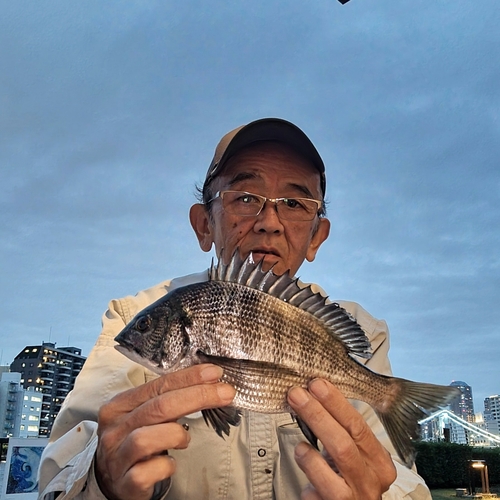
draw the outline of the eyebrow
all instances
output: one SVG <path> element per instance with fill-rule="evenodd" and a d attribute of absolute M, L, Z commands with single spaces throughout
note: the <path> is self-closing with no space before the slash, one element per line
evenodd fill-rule
<path fill-rule="evenodd" d="M 240 172 L 231 179 L 228 183 L 229 187 L 234 188 L 235 185 L 241 182 L 248 180 L 258 179 L 260 177 L 250 172 Z M 310 191 L 306 186 L 300 184 L 292 183 L 288 183 L 287 187 L 294 189 L 302 193 L 305 197 L 315 199 L 314 195 Z"/>
<path fill-rule="evenodd" d="M 256 179 L 259 177 L 254 174 L 249 172 L 240 172 L 232 178 L 229 182 L 229 187 L 234 187 L 234 185 L 240 182 L 247 180 Z"/>

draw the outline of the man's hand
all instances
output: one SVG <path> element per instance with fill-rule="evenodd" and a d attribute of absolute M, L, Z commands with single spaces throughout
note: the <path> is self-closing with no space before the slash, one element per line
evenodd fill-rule
<path fill-rule="evenodd" d="M 337 388 L 328 382 L 321 379 L 316 379 L 310 383 L 308 391 L 298 387 L 290 390 L 288 399 L 291 406 L 301 418 L 311 429 L 323 444 L 324 448 L 322 455 L 305 442 L 298 444 L 295 450 L 295 457 L 299 467 L 305 472 L 311 484 L 303 491 L 302 498 L 309 500 L 380 500 L 382 493 L 387 491 L 396 478 L 396 471 L 390 455 L 380 443 L 362 417 Z"/>
<path fill-rule="evenodd" d="M 203 364 L 169 374 L 138 387 L 119 394 L 101 408 L 98 418 L 98 433 L 99 439 L 96 455 L 95 470 L 97 481 L 102 492 L 109 500 L 150 500 L 153 494 L 155 484 L 172 476 L 175 471 L 175 460 L 166 453 L 168 449 L 182 449 L 187 447 L 190 439 L 188 433 L 176 420 L 183 416 L 205 409 L 227 406 L 233 399 L 235 394 L 234 388 L 228 384 L 219 382 L 223 372 L 221 368 L 213 365 Z"/>

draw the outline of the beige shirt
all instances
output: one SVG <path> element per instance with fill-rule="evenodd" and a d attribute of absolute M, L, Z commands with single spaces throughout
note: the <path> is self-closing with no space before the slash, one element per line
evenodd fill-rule
<path fill-rule="evenodd" d="M 289 500 L 299 499 L 301 490 L 309 482 L 293 458 L 295 444 L 305 439 L 289 414 L 270 415 L 244 411 L 240 426 L 231 428 L 230 436 L 223 439 L 207 426 L 199 413 L 185 417 L 180 421 L 189 423 L 191 442 L 186 450 L 169 450 L 169 454 L 176 459 L 177 465 L 166 499 Z M 93 474 L 93 459 L 97 444 L 97 414 L 100 407 L 118 393 L 140 385 L 156 377 L 152 372 L 129 360 L 114 348 L 114 338 L 138 312 L 170 291 L 184 285 L 207 280 L 207 272 L 163 282 L 132 297 L 111 301 L 103 317 L 102 331 L 77 380 L 73 391 L 68 395 L 56 420 L 40 466 L 39 499 L 50 498 L 51 493 L 60 492 L 58 499 L 104 499 Z M 392 455 L 398 472 L 397 480 L 383 496 L 383 500 L 432 500 L 429 491 L 418 474 L 400 464 L 390 441 L 375 413 L 367 404 L 354 401 L 355 406 L 369 424 L 375 434 Z M 391 375 L 391 370 L 388 358 L 389 341 L 386 323 L 375 319 L 356 303 L 336 301 L 354 316 L 367 335 L 372 345 L 373 357 L 365 364 L 376 372 Z"/>

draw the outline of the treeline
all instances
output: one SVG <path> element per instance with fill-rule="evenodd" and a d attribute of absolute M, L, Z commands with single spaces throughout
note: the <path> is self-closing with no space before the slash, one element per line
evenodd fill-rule
<path fill-rule="evenodd" d="M 419 473 L 424 479 L 430 488 L 467 488 L 472 480 L 477 488 L 481 488 L 481 478 L 479 470 L 471 468 L 470 460 L 484 460 L 487 466 L 490 485 L 500 485 L 500 448 L 479 448 L 447 442 L 432 443 L 428 442 L 421 442 L 416 445 L 417 452 L 416 465 Z"/>

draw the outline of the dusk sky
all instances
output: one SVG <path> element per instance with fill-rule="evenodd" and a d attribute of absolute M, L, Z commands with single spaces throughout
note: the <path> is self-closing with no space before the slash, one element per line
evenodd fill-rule
<path fill-rule="evenodd" d="M 100 332 L 100 319 L 110 299 L 133 294 L 162 280 L 207 268 L 214 254 L 200 251 L 187 215 L 220 137 L 229 130 L 255 119 L 273 115 L 297 123 L 315 143 L 327 167 L 327 201 L 333 231 L 314 261 L 299 269 L 300 279 L 319 283 L 333 299 L 356 300 L 374 316 L 387 320 L 391 333 L 391 361 L 395 376 L 442 384 L 461 379 L 473 387 L 476 412 L 483 410 L 483 398 L 500 392 L 500 7 L 498 0 L 352 0 L 343 6 L 336 0 L 260 0 L 227 2 L 222 0 L 41 2 L 0 0 L 0 254 L 1 276 L 0 299 L 1 362 L 8 365 L 23 347 L 45 341 L 81 347 L 87 356 Z"/>

